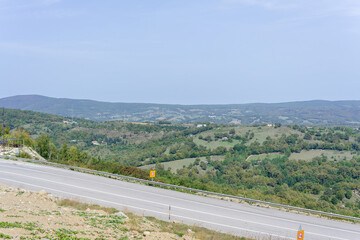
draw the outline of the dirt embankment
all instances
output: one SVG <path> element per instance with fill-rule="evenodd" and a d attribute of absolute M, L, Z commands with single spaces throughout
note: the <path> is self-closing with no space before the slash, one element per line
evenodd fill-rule
<path fill-rule="evenodd" d="M 17 239 L 123 239 L 158 239 L 162 240 L 173 239 L 199 239 L 194 236 L 195 233 L 190 229 L 180 232 L 164 232 L 163 229 L 165 227 L 163 222 L 149 218 L 137 216 L 130 213 L 124 216 L 121 212 L 109 214 L 113 209 L 102 208 L 99 206 L 95 206 L 98 210 L 90 209 L 95 207 L 70 200 L 61 200 L 48 194 L 43 190 L 37 193 L 7 186 L 0 186 L 0 238 Z M 83 211 L 76 208 L 87 206 Z"/>

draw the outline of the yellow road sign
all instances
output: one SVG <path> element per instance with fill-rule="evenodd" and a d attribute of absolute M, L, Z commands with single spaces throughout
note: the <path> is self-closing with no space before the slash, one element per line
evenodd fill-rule
<path fill-rule="evenodd" d="M 297 234 L 297 240 L 304 240 L 304 230 L 300 230 L 302 231 L 298 231 Z"/>
<path fill-rule="evenodd" d="M 156 171 L 155 170 L 151 170 L 150 173 L 150 177 L 152 178 L 156 177 L 155 176 Z"/>

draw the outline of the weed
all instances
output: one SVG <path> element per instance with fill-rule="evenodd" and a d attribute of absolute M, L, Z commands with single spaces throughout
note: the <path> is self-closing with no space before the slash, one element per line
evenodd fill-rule
<path fill-rule="evenodd" d="M 119 211 L 115 208 L 103 207 L 96 204 L 92 204 L 82 203 L 78 201 L 69 199 L 63 199 L 56 203 L 60 206 L 64 206 L 76 208 L 76 209 L 81 210 L 91 209 L 96 210 L 101 210 L 109 214 L 113 214 Z"/>
<path fill-rule="evenodd" d="M 9 235 L 6 235 L 2 233 L 0 233 L 0 238 L 5 239 L 11 239 L 13 238 Z"/>
<path fill-rule="evenodd" d="M 185 234 L 183 233 L 181 233 L 175 232 L 173 233 L 177 235 L 180 237 L 181 237 Z"/>
<path fill-rule="evenodd" d="M 5 222 L 0 222 L 0 228 L 23 228 L 23 226 L 18 222 L 13 223 Z"/>
<path fill-rule="evenodd" d="M 17 222 L 12 223 L 6 222 L 0 222 L 0 228 L 21 228 L 32 231 L 33 230 L 44 231 L 40 228 L 36 229 L 37 225 L 36 223 L 30 222 L 25 223 Z"/>
<path fill-rule="evenodd" d="M 83 232 L 68 230 L 70 229 L 60 228 L 62 229 L 54 230 L 54 231 L 56 235 L 59 240 L 91 240 L 87 238 L 79 238 L 73 235 L 75 235 L 79 233 L 83 233 Z"/>

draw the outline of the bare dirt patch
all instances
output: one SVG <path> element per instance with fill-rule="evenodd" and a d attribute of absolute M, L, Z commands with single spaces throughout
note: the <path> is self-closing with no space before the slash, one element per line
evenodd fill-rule
<path fill-rule="evenodd" d="M 26 190 L 3 185 L 0 188 L 0 238 L 5 239 L 99 239 L 119 239 L 123 240 L 130 239 L 166 240 L 171 239 L 191 240 L 200 239 L 246 239 L 219 233 L 209 230 L 203 228 L 187 226 L 183 224 L 165 222 L 149 217 L 137 216 L 131 213 L 127 213 L 117 212 L 115 209 L 103 207 L 96 205 L 90 205 L 76 201 L 67 199 L 60 199 L 47 193 L 43 190 L 39 192 L 33 192 Z"/>

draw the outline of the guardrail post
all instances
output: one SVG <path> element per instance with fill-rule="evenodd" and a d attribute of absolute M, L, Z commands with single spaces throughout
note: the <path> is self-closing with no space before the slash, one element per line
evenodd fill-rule
<path fill-rule="evenodd" d="M 171 207 L 169 204 L 169 221 L 170 219 Z"/>

